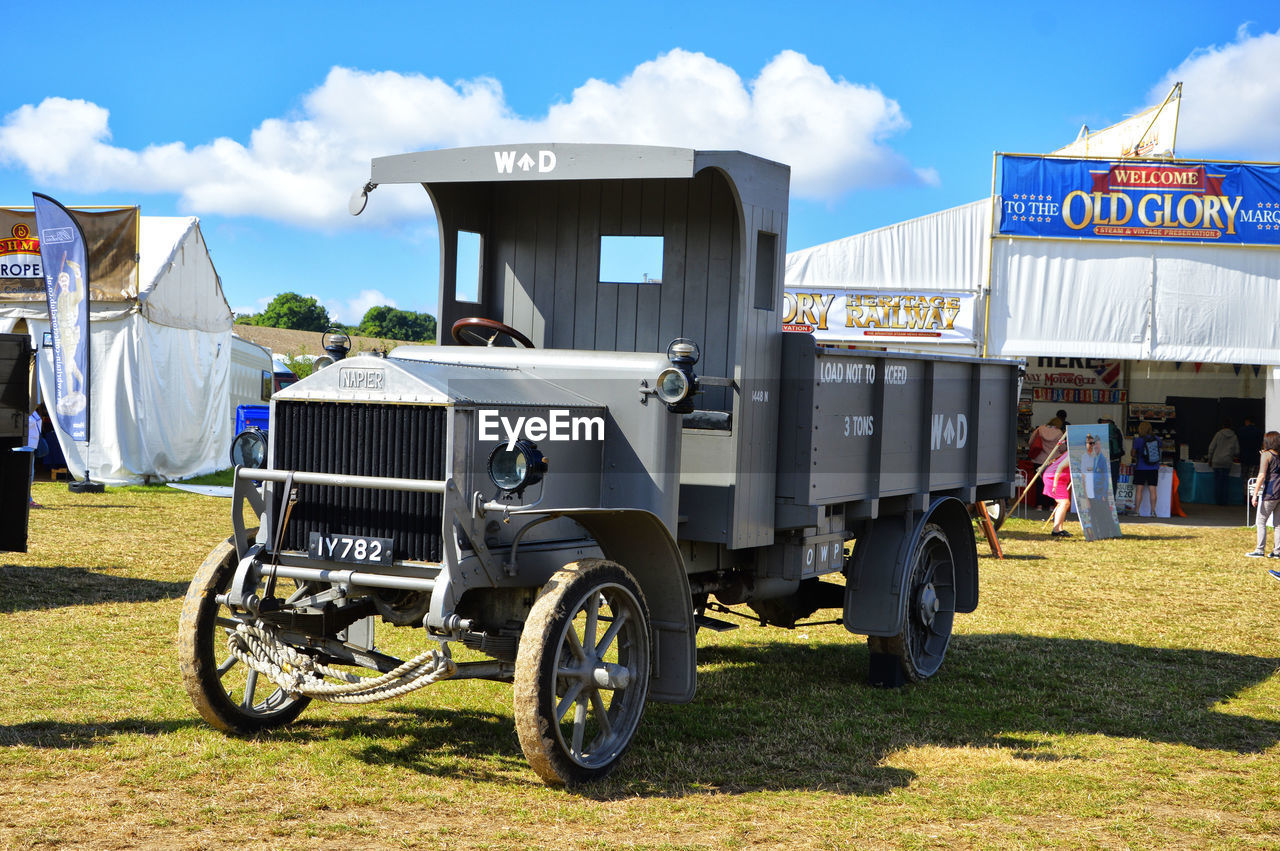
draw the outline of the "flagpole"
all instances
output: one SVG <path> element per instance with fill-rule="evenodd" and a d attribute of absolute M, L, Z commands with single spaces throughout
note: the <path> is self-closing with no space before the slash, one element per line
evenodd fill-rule
<path fill-rule="evenodd" d="M 1181 85 L 1180 81 L 1174 85 L 1160 106 L 1155 111 L 1149 123 L 1134 145 L 1134 152 L 1140 150 L 1144 139 L 1159 118 L 1162 111 L 1171 99 L 1175 91 L 1177 91 Z M 1176 144 L 1176 125 L 1175 123 L 1174 138 Z M 1171 152 L 1174 146 L 1171 143 Z"/>

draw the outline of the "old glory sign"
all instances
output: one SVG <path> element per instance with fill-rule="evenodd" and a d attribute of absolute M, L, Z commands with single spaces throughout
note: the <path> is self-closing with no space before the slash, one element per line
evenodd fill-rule
<path fill-rule="evenodd" d="M 889 344 L 911 342 L 938 343 L 972 343 L 974 339 L 974 322 L 976 294 L 954 292 L 787 287 L 784 294 L 783 330 L 789 332 L 810 333 L 820 341 L 828 342 Z"/>
<path fill-rule="evenodd" d="M 998 233 L 1015 236 L 1191 241 L 1243 244 L 1280 244 L 1280 166 L 1239 163 L 1175 161 L 1151 162 L 1085 160 L 1006 155 L 1002 157 Z"/>

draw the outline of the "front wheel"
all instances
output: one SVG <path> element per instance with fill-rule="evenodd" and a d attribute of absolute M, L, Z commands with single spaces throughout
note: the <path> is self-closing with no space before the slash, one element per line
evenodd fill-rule
<path fill-rule="evenodd" d="M 227 593 L 239 562 L 233 544 L 226 540 L 213 549 L 197 571 L 188 589 L 179 623 L 178 646 L 180 666 L 184 685 L 199 714 L 211 725 L 226 732 L 246 734 L 282 726 L 295 720 L 311 700 L 307 697 L 290 695 L 242 663 L 229 651 L 227 640 L 240 621 L 229 607 L 218 602 L 217 596 Z"/>
<path fill-rule="evenodd" d="M 946 534 L 940 526 L 932 523 L 926 525 L 912 553 L 906 610 L 902 631 L 898 635 L 889 637 L 868 636 L 870 652 L 897 656 L 906 681 L 918 682 L 933 676 L 941 667 L 951 637 L 956 605 L 955 570 L 951 546 Z"/>
<path fill-rule="evenodd" d="M 533 606 L 522 633 L 516 660 L 514 704 L 518 738 L 529 763 L 547 784 L 575 784 L 598 779 L 613 770 L 631 742 L 643 714 L 650 674 L 649 612 L 643 595 L 634 577 L 621 565 L 601 559 L 585 559 L 562 568 L 547 582 Z"/>

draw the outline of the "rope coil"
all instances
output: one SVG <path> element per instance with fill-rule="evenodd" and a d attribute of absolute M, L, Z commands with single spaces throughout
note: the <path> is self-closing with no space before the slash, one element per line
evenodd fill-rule
<path fill-rule="evenodd" d="M 336 703 L 361 704 L 388 700 L 427 686 L 453 675 L 458 668 L 445 649 L 426 651 L 377 677 L 362 677 L 327 665 L 281 641 L 271 629 L 260 623 L 255 625 L 239 623 L 234 632 L 228 632 L 228 649 L 233 656 L 293 696 L 305 696 Z M 326 676 L 342 682 L 324 682 Z"/>

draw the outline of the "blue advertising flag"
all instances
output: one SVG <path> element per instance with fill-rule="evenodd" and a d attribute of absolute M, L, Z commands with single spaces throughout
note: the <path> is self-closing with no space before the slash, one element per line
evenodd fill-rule
<path fill-rule="evenodd" d="M 45 286 L 53 340 L 55 396 L 53 413 L 60 428 L 76 442 L 89 441 L 89 385 L 88 266 L 84 235 L 79 225 L 67 210 L 55 200 L 39 193 L 33 193 L 37 235 L 45 280 Z"/>

